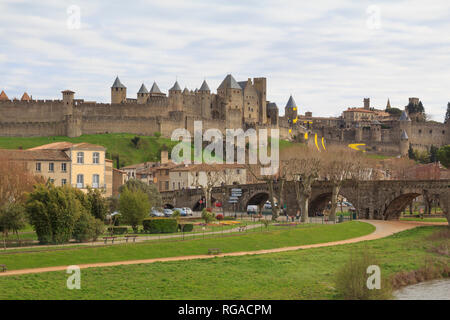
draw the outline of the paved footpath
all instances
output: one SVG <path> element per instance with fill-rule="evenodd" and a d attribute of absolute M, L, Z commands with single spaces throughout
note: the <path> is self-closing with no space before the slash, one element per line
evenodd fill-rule
<path fill-rule="evenodd" d="M 341 245 L 383 238 L 399 232 L 414 228 L 419 226 L 440 225 L 447 225 L 447 223 L 436 223 L 409 221 L 393 221 L 371 220 L 360 220 L 372 224 L 377 229 L 371 234 L 355 238 L 337 241 L 315 244 L 268 249 L 253 251 L 249 251 L 226 253 L 215 255 L 195 255 L 147 259 L 110 262 L 102 263 L 82 264 L 78 265 L 81 269 L 97 267 L 107 267 L 125 265 L 145 264 L 159 262 L 192 260 L 197 259 L 209 259 L 217 257 L 229 257 L 249 255 L 255 255 L 271 253 L 291 251 L 303 249 Z M 57 266 L 51 267 L 14 270 L 0 273 L 0 276 L 19 275 L 23 274 L 40 273 L 56 271 L 65 271 L 68 266 Z"/>

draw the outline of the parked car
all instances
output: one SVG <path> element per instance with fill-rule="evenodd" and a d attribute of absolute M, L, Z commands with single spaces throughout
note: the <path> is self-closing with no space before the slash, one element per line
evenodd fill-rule
<path fill-rule="evenodd" d="M 168 208 L 167 208 L 163 210 L 163 213 L 165 217 L 169 217 L 172 216 L 173 212 L 174 211 Z"/>
<path fill-rule="evenodd" d="M 272 209 L 272 206 L 270 202 L 268 200 L 264 205 L 264 209 Z"/>
<path fill-rule="evenodd" d="M 192 208 L 186 207 L 181 208 L 184 209 L 186 213 L 187 216 L 191 216 L 193 215 L 193 211 L 190 209 Z"/>
<path fill-rule="evenodd" d="M 155 217 L 164 217 L 164 213 L 163 213 L 160 211 L 156 209 L 152 208 L 150 212 L 150 216 Z"/>
<path fill-rule="evenodd" d="M 186 216 L 187 214 L 185 210 L 183 209 L 185 208 L 175 208 L 174 207 L 173 212 L 178 211 L 180 212 L 180 216 Z"/>

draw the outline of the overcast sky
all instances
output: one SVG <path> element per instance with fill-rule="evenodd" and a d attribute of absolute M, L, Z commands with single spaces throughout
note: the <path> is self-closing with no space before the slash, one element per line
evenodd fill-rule
<path fill-rule="evenodd" d="M 205 78 L 214 92 L 226 74 L 230 73 L 239 81 L 255 77 L 267 77 L 267 99 L 277 103 L 282 114 L 290 93 L 294 96 L 301 113 L 312 111 L 314 115 L 329 116 L 339 115 L 344 108 L 363 106 L 363 97 L 370 97 L 373 107 L 384 108 L 389 97 L 393 107 L 403 108 L 408 103 L 408 97 L 419 97 L 434 120 L 443 121 L 447 103 L 450 99 L 450 0 L 418 1 L 334 1 L 330 0 L 298 1 L 231 0 L 225 1 L 202 0 L 122 1 L 0 0 L 0 90 L 5 90 L 9 97 L 20 97 L 24 91 L 40 99 L 60 98 L 60 91 L 66 89 L 75 90 L 77 98 L 106 102 L 110 102 L 110 88 L 117 74 L 128 89 L 128 97 L 135 98 L 142 81 L 149 89 L 155 80 L 163 92 L 167 92 L 177 78 L 183 88 L 196 89 Z"/>

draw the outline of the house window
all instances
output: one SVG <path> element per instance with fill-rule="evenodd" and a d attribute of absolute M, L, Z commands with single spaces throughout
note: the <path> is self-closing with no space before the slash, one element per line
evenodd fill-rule
<path fill-rule="evenodd" d="M 77 177 L 77 188 L 84 188 L 84 178 L 83 174 L 78 174 Z"/>
<path fill-rule="evenodd" d="M 169 183 L 167 180 L 165 183 L 165 190 L 168 190 L 169 188 Z"/>
<path fill-rule="evenodd" d="M 61 172 L 66 172 L 67 170 L 67 164 L 65 163 L 61 163 Z"/>
<path fill-rule="evenodd" d="M 99 188 L 99 176 L 98 174 L 94 174 L 92 180 L 92 187 L 95 188 Z"/>
<path fill-rule="evenodd" d="M 178 189 L 181 189 L 181 184 L 182 183 L 178 182 Z"/>
<path fill-rule="evenodd" d="M 54 179 L 49 179 L 49 182 L 53 184 L 54 184 L 55 179 L 54 181 Z"/>
<path fill-rule="evenodd" d="M 175 190 L 175 182 L 173 182 L 173 190 Z"/>
<path fill-rule="evenodd" d="M 61 181 L 61 185 L 63 186 L 67 184 L 67 180 L 66 179 L 62 179 Z"/>
<path fill-rule="evenodd" d="M 82 164 L 84 163 L 84 152 L 78 152 L 77 155 L 77 163 Z"/>
<path fill-rule="evenodd" d="M 49 172 L 54 172 L 54 163 L 49 163 Z"/>
<path fill-rule="evenodd" d="M 98 152 L 94 152 L 93 155 L 93 162 L 94 164 L 98 164 L 99 163 L 99 159 L 100 155 Z"/>
<path fill-rule="evenodd" d="M 41 163 L 39 162 L 37 163 L 36 164 L 36 172 L 41 172 Z"/>

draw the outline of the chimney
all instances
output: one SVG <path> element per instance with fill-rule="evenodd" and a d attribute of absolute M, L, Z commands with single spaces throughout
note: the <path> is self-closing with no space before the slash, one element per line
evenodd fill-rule
<path fill-rule="evenodd" d="M 167 164 L 168 162 L 168 150 L 161 150 L 161 164 Z"/>
<path fill-rule="evenodd" d="M 370 98 L 364 98 L 364 109 L 368 109 L 366 110 L 370 109 Z"/>

